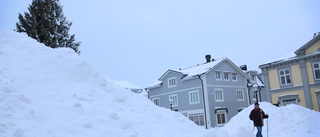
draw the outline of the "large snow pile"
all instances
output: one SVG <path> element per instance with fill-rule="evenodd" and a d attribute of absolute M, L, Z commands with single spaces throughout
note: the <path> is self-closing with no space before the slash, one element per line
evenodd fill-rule
<path fill-rule="evenodd" d="M 220 128 L 214 128 L 207 130 L 196 125 L 178 112 L 173 112 L 167 109 L 155 106 L 152 102 L 143 96 L 133 93 L 118 86 L 111 80 L 78 56 L 73 50 L 64 48 L 54 49 L 48 48 L 23 34 L 18 33 L 11 31 L 0 31 L 0 137 L 151 137 L 255 137 L 256 129 L 252 131 L 253 126 L 248 116 L 254 106 L 250 106 L 231 119 L 228 124 Z M 268 103 L 261 103 L 261 107 L 270 117 L 268 124 L 269 135 L 273 137 L 317 137 L 320 133 L 320 113 L 295 105 L 291 105 L 284 107 L 276 107 Z M 267 134 L 267 126 L 264 126 L 263 131 L 265 137 Z"/>
<path fill-rule="evenodd" d="M 205 130 L 199 127 L 182 115 L 156 106 L 149 100 L 145 97 L 119 87 L 110 79 L 98 71 L 77 55 L 70 49 L 64 48 L 52 49 L 38 43 L 24 34 L 8 31 L 0 31 L 0 136 L 3 137 L 122 137 L 146 137 L 153 136 L 157 137 L 176 136 L 192 137 L 196 134 L 199 135 Z"/>
<path fill-rule="evenodd" d="M 277 107 L 269 103 L 265 102 L 261 102 L 260 107 L 265 113 L 269 115 L 269 119 L 264 119 L 263 135 L 267 137 L 268 133 L 270 137 L 318 137 L 320 134 L 320 113 L 313 110 L 308 109 L 298 105 L 293 104 L 281 107 Z M 227 131 L 229 136 L 247 137 L 251 134 L 256 134 L 257 130 L 255 127 L 253 132 L 253 122 L 249 119 L 249 115 L 251 111 L 254 107 L 254 105 L 250 105 L 249 107 L 244 109 L 237 115 L 230 120 L 227 125 L 221 128 L 225 133 Z"/>

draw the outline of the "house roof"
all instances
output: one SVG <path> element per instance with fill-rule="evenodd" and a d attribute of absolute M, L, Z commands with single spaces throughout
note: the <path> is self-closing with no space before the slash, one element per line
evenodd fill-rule
<path fill-rule="evenodd" d="M 320 34 L 318 34 L 318 35 L 314 37 L 314 38 L 309 41 L 304 45 L 294 52 L 297 56 L 298 55 L 302 53 L 304 54 L 305 50 L 307 49 L 320 40 Z"/>
<path fill-rule="evenodd" d="M 224 57 L 224 58 L 217 59 L 211 62 L 206 63 L 202 64 L 199 64 L 195 66 L 184 69 L 177 69 L 179 70 L 174 69 L 170 69 L 168 70 L 157 80 L 160 80 L 154 83 L 154 84 L 149 86 L 148 88 L 152 88 L 156 87 L 161 86 L 162 82 L 161 84 L 162 79 L 168 75 L 168 74 L 173 72 L 176 73 L 183 75 L 183 76 L 182 80 L 186 80 L 194 78 L 200 75 L 206 74 L 216 67 L 224 61 L 228 62 L 229 64 L 237 70 L 242 75 L 247 79 L 249 79 L 249 77 L 238 67 L 229 59 Z"/>
<path fill-rule="evenodd" d="M 262 69 L 268 66 L 273 66 L 271 65 L 279 64 L 284 62 L 291 61 L 297 59 L 298 59 L 303 56 L 300 55 L 304 55 L 303 57 L 308 57 L 320 54 L 320 51 L 316 52 L 306 55 L 305 56 L 305 51 L 312 46 L 317 42 L 320 41 L 320 34 L 318 34 L 318 35 L 314 37 L 314 38 L 309 41 L 304 45 L 294 52 L 297 55 L 295 56 L 288 57 L 284 59 L 280 59 L 276 61 L 273 61 L 269 63 L 266 63 L 258 66 L 260 67 L 258 68 Z"/>

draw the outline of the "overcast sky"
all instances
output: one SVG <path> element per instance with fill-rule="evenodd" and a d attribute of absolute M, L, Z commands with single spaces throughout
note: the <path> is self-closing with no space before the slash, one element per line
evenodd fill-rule
<path fill-rule="evenodd" d="M 212 0 L 83 0 L 60 0 L 66 19 L 73 23 L 70 34 L 76 34 L 76 41 L 81 41 L 80 56 L 114 80 L 122 80 L 131 82 L 139 87 L 144 88 L 158 80 L 168 69 L 174 69 L 185 68 L 199 64 L 204 63 L 206 54 L 211 54 L 212 58 L 227 57 L 238 66 L 246 64 L 250 70 L 261 71 L 258 66 L 275 60 L 292 53 L 313 38 L 314 33 L 320 32 L 320 0 L 270 0 L 266 1 L 248 0 L 241 1 L 237 0 L 224 1 Z M 18 19 L 18 13 L 27 12 L 28 7 L 32 0 L 1 0 L 0 9 L 0 30 L 13 30 Z"/>

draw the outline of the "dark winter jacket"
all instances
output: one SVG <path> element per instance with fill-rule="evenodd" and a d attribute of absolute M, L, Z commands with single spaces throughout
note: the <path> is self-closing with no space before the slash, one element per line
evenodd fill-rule
<path fill-rule="evenodd" d="M 263 118 L 267 118 L 270 116 L 266 115 L 265 114 L 260 108 L 258 109 L 257 110 L 256 108 L 252 110 L 249 117 L 251 121 L 252 120 L 254 122 L 254 126 L 263 126 Z"/>

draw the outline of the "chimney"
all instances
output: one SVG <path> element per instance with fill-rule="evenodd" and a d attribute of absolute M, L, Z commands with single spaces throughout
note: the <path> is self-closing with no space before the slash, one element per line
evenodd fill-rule
<path fill-rule="evenodd" d="M 205 55 L 206 61 L 206 63 L 209 63 L 211 59 L 211 55 L 207 54 L 209 55 Z"/>
<path fill-rule="evenodd" d="M 243 71 L 247 71 L 247 66 L 245 65 L 241 65 L 240 67 Z"/>

